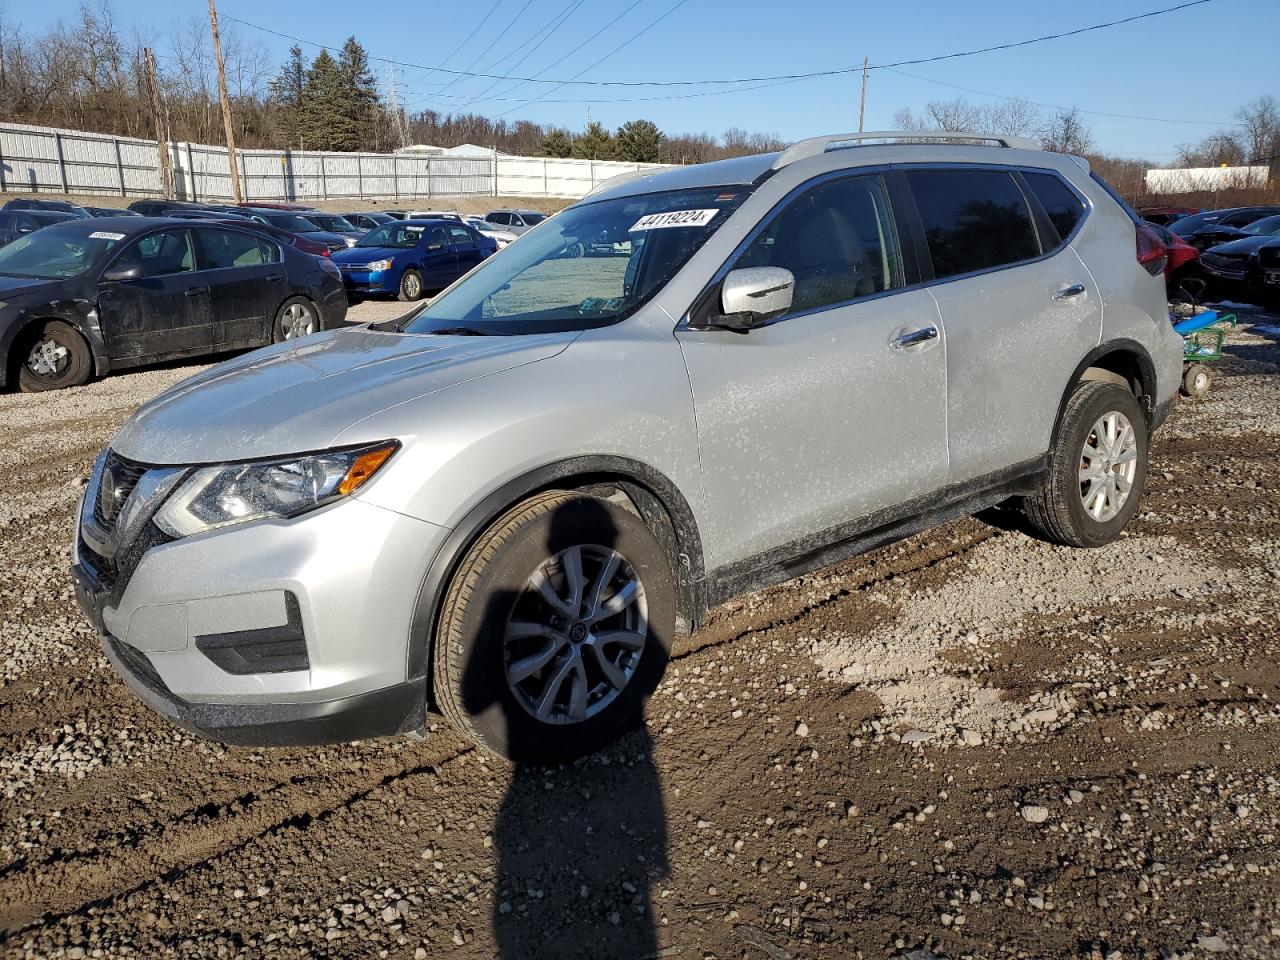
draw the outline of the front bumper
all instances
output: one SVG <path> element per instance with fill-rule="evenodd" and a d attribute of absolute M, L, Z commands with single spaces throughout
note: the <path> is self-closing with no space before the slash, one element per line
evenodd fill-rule
<path fill-rule="evenodd" d="M 348 292 L 360 294 L 371 294 L 394 293 L 398 291 L 398 280 L 394 278 L 392 270 L 378 271 L 341 269 L 344 284 Z"/>
<path fill-rule="evenodd" d="M 447 530 L 352 498 L 288 521 L 258 521 L 148 546 L 129 554 L 114 573 L 77 533 L 72 564 L 78 602 L 102 638 L 108 658 L 140 698 L 182 727 L 227 743 L 272 745 L 330 742 L 407 732 L 423 726 L 426 678 L 407 674 L 414 607 L 423 577 Z"/>

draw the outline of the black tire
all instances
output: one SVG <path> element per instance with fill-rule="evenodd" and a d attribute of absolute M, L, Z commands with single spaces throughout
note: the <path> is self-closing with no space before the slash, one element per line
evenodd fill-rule
<path fill-rule="evenodd" d="M 78 330 L 63 321 L 50 320 L 37 323 L 26 331 L 16 342 L 13 355 L 13 363 L 17 368 L 18 385 L 22 392 L 40 392 L 81 385 L 88 382 L 93 373 L 93 358 L 88 344 Z"/>
<path fill-rule="evenodd" d="M 1184 372 L 1181 387 L 1182 395 L 1193 399 L 1203 397 L 1209 390 L 1212 384 L 1212 374 L 1207 365 L 1195 363 L 1188 366 Z"/>
<path fill-rule="evenodd" d="M 1031 526 L 1049 541 L 1075 547 L 1099 547 L 1115 540 L 1137 510 L 1145 484 L 1148 462 L 1147 422 L 1136 399 L 1127 388 L 1111 383 L 1084 380 L 1076 386 L 1063 409 L 1050 458 L 1047 476 L 1036 493 L 1023 499 L 1023 509 Z M 1115 515 L 1104 520 L 1095 518 L 1084 506 L 1085 485 L 1081 479 L 1086 443 L 1095 436 L 1094 425 L 1108 413 L 1122 414 L 1132 428 L 1136 447 L 1136 464 L 1128 493 Z"/>
<path fill-rule="evenodd" d="M 433 687 L 436 704 L 453 726 L 483 749 L 511 761 L 526 763 L 565 763 L 607 745 L 642 719 L 644 703 L 665 672 L 675 623 L 675 595 L 671 568 L 665 552 L 644 522 L 614 504 L 583 494 L 554 491 L 533 496 L 505 513 L 484 532 L 463 558 L 445 597 L 433 649 Z M 507 639 L 508 622 L 542 622 L 536 611 L 552 609 L 539 595 L 525 589 L 532 575 L 547 563 L 575 546 L 583 547 L 579 569 L 587 585 L 578 611 L 581 616 L 596 578 L 586 579 L 591 551 L 611 550 L 625 558 L 619 574 L 640 582 L 647 630 L 631 634 L 645 637 L 637 655 L 622 647 L 615 655 L 631 675 L 619 689 L 602 682 L 596 659 L 585 650 L 595 638 L 594 626 L 571 642 L 577 620 L 563 623 L 561 638 Z M 519 684 L 508 683 L 508 657 L 527 657 L 530 643 L 557 652 L 523 683 L 550 689 L 552 675 L 563 670 L 571 657 L 595 666 L 596 686 L 588 685 L 590 669 L 584 667 L 579 677 L 588 698 L 598 696 L 595 714 L 568 723 L 568 704 L 551 723 L 534 715 L 535 702 Z M 640 616 L 642 602 L 637 599 L 619 616 Z M 561 566 L 561 582 L 553 587 L 561 598 L 569 593 Z M 561 683 L 555 689 L 572 701 L 576 672 L 567 692 Z"/>
<path fill-rule="evenodd" d="M 416 301 L 422 299 L 425 295 L 425 290 L 420 272 L 414 268 L 408 268 L 403 273 L 400 280 L 397 297 L 401 301 Z"/>
<path fill-rule="evenodd" d="M 315 305 L 305 297 L 291 297 L 282 304 L 277 312 L 273 327 L 273 342 L 278 343 L 317 332 L 321 329 L 319 313 Z M 306 324 L 305 332 L 299 332 L 298 323 Z M 300 315 L 306 316 L 299 320 Z"/>

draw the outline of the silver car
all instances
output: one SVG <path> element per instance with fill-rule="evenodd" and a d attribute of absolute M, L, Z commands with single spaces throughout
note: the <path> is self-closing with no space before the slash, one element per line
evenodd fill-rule
<path fill-rule="evenodd" d="M 506 208 L 492 211 L 485 215 L 484 219 L 498 228 L 518 236 L 523 234 L 538 224 L 548 219 L 548 215 L 538 211 L 510 209 Z"/>
<path fill-rule="evenodd" d="M 518 760 L 563 760 L 597 748 L 638 720 L 674 643 L 724 600 L 997 503 L 1013 500 L 1048 540 L 1085 548 L 1114 540 L 1137 510 L 1147 471 L 1148 435 L 1165 419 L 1180 384 L 1182 348 L 1167 319 L 1161 246 L 1081 160 L 1014 141 L 910 143 L 879 134 L 815 138 L 776 153 L 628 177 L 606 185 L 458 280 L 437 299 L 398 321 L 323 333 L 249 354 L 203 372 L 140 407 L 97 460 L 81 509 L 73 556 L 80 604 L 101 632 L 107 656 L 139 697 L 179 725 L 231 744 L 298 744 L 421 732 L 430 706 L 486 750 Z M 605 237 L 631 252 L 624 256 L 574 256 L 584 240 Z"/>

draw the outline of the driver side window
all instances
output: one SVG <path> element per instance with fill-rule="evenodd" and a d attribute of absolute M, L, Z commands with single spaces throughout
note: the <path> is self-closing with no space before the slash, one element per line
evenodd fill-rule
<path fill-rule="evenodd" d="M 863 175 L 828 181 L 813 187 L 785 205 L 733 265 L 733 269 L 768 266 L 786 268 L 796 277 L 791 314 L 833 306 L 903 286 L 903 268 L 886 186 L 880 175 Z"/>
<path fill-rule="evenodd" d="M 167 230 L 142 237 L 122 253 L 117 265 L 123 267 L 139 267 L 138 279 L 155 277 L 193 271 L 195 263 L 190 233 L 186 230 Z"/>

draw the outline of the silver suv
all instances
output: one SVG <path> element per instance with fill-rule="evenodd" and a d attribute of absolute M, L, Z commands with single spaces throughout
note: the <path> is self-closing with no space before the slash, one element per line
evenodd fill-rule
<path fill-rule="evenodd" d="M 1147 471 L 1148 434 L 1163 421 L 1179 386 L 1182 349 L 1166 315 L 1162 249 L 1080 159 L 1040 151 L 1018 141 L 901 143 L 879 134 L 817 138 L 776 153 L 629 177 L 603 186 L 400 320 L 329 332 L 248 354 L 197 375 L 139 408 L 98 459 L 81 508 L 74 558 L 80 604 L 100 630 L 108 657 L 140 698 L 182 726 L 231 744 L 299 744 L 422 731 L 429 704 L 486 750 L 519 760 L 561 760 L 593 750 L 639 719 L 674 641 L 724 600 L 1003 501 L 1015 501 L 1047 539 L 1079 547 L 1112 542 L 1137 510 Z M 606 254 L 581 256 L 583 240 L 604 237 Z"/>

